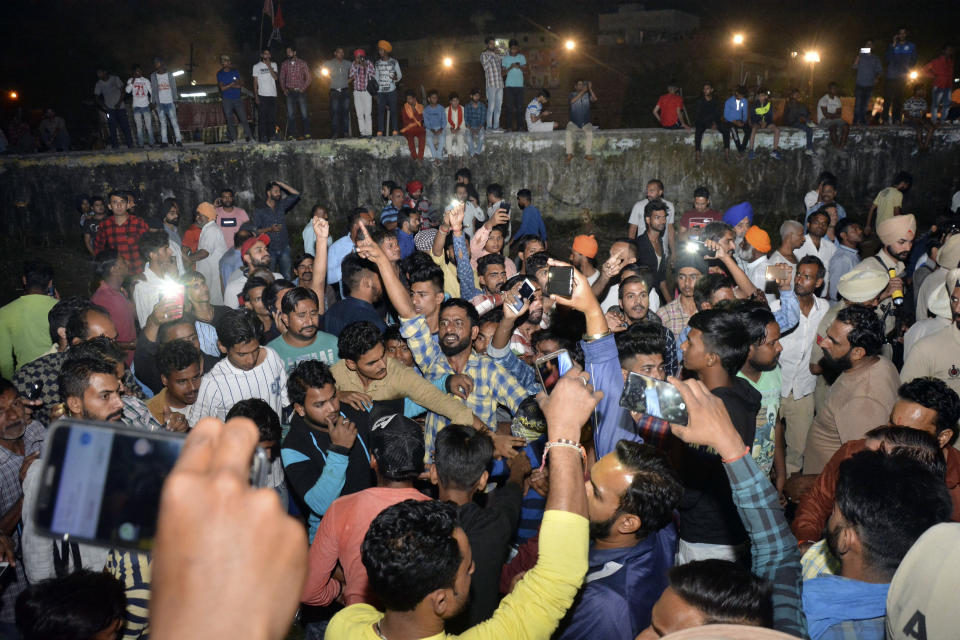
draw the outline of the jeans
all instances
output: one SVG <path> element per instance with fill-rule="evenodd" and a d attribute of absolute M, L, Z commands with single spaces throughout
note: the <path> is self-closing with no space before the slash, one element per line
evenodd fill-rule
<path fill-rule="evenodd" d="M 858 86 L 855 86 L 855 100 L 853 124 L 866 125 L 866 113 L 868 109 L 873 88 L 872 86 Z"/>
<path fill-rule="evenodd" d="M 525 108 L 523 101 L 524 90 L 523 87 L 504 87 L 504 94 L 503 103 L 504 129 L 511 130 L 521 131 L 523 127 Z"/>
<path fill-rule="evenodd" d="M 233 142 L 237 137 L 237 128 L 231 116 L 235 114 L 243 129 L 246 139 L 252 139 L 252 134 L 248 122 L 244 104 L 242 98 L 228 98 L 224 97 L 222 100 L 222 106 L 226 122 L 229 142 Z"/>
<path fill-rule="evenodd" d="M 802 123 L 797 123 L 796 127 L 801 129 L 804 131 L 806 138 L 806 149 L 813 149 L 813 138 L 814 126 L 809 122 L 804 122 Z"/>
<path fill-rule="evenodd" d="M 127 146 L 132 148 L 133 144 L 131 131 L 125 107 L 117 109 L 108 109 L 106 114 L 110 137 L 110 143 L 113 148 L 118 147 L 117 132 L 118 125 L 122 132 Z"/>
<path fill-rule="evenodd" d="M 702 141 L 704 133 L 707 129 L 716 124 L 717 130 L 721 133 L 724 149 L 729 149 L 729 131 L 722 121 L 714 121 L 708 122 L 699 122 L 695 124 L 695 152 L 702 152 Z"/>
<path fill-rule="evenodd" d="M 359 136 L 372 136 L 372 96 L 369 92 L 365 91 L 354 91 L 354 106 L 358 122 Z"/>
<path fill-rule="evenodd" d="M 275 137 L 276 131 L 276 112 L 277 96 L 258 96 L 259 100 L 258 117 L 258 139 L 262 142 L 268 142 Z"/>
<path fill-rule="evenodd" d="M 302 122 L 301 136 L 310 136 L 310 127 L 307 101 L 307 97 L 304 92 L 291 89 L 288 93 L 286 103 L 288 124 L 287 125 L 287 133 L 288 137 L 298 137 L 294 135 L 295 127 L 295 109 L 298 104 Z"/>
<path fill-rule="evenodd" d="M 330 109 L 332 125 L 332 137 L 345 137 L 349 135 L 349 118 L 350 98 L 348 89 L 345 88 L 341 90 L 331 89 L 329 93 L 330 99 Z"/>
<path fill-rule="evenodd" d="M 500 87 L 495 88 L 488 86 L 486 88 L 487 105 L 486 128 L 499 128 L 502 103 L 503 102 L 504 88 Z"/>
<path fill-rule="evenodd" d="M 883 110 L 881 117 L 885 124 L 899 124 L 901 120 L 903 98 L 906 87 L 906 79 L 892 78 L 887 77 L 885 82 L 884 91 L 884 101 Z"/>
<path fill-rule="evenodd" d="M 434 132 L 433 130 L 427 129 L 426 132 L 426 145 L 430 150 L 432 157 L 436 160 L 442 160 L 445 156 L 444 150 L 446 131 L 442 128 L 439 134 Z"/>
<path fill-rule="evenodd" d="M 150 146 L 155 143 L 152 126 L 152 118 L 150 108 L 149 106 L 146 107 L 134 107 L 133 109 L 137 132 L 138 146 L 143 146 L 144 142 L 144 138 L 143 129 L 146 128 L 147 136 Z"/>
<path fill-rule="evenodd" d="M 470 129 L 466 129 L 466 137 L 468 149 L 468 153 L 470 156 L 482 154 L 485 135 L 485 128 L 483 127 L 478 129 L 477 133 L 473 133 Z"/>
<path fill-rule="evenodd" d="M 592 155 L 593 133 L 593 127 L 591 123 L 585 123 L 581 128 L 572 122 L 568 122 L 566 126 L 565 140 L 566 154 L 573 155 L 574 149 L 574 133 L 581 130 L 585 135 L 585 155 L 588 156 Z"/>
<path fill-rule="evenodd" d="M 378 122 L 377 135 L 388 135 L 392 132 L 396 132 L 399 128 L 399 122 L 398 95 L 396 90 L 388 92 L 379 92 L 377 98 Z"/>
<path fill-rule="evenodd" d="M 725 149 L 729 149 L 729 144 L 730 138 L 732 138 L 738 151 L 742 153 L 745 151 L 750 139 L 751 131 L 749 124 L 741 126 L 728 122 L 724 122 L 724 128 L 728 131 L 728 136 L 725 141 Z"/>
<path fill-rule="evenodd" d="M 168 121 L 173 130 L 175 142 L 182 142 L 182 136 L 178 123 L 176 107 L 175 103 L 160 103 L 157 107 L 157 116 L 160 124 L 161 140 L 164 144 L 168 143 L 167 125 Z"/>
<path fill-rule="evenodd" d="M 271 270 L 282 274 L 284 278 L 289 279 L 290 277 L 291 263 L 291 251 L 289 245 L 286 248 L 280 249 L 275 252 L 270 252 L 271 264 Z"/>
<path fill-rule="evenodd" d="M 936 124 L 941 120 L 945 120 L 950 107 L 951 101 L 950 96 L 951 92 L 951 88 L 941 88 L 935 87 L 932 89 L 931 116 L 932 124 Z"/>

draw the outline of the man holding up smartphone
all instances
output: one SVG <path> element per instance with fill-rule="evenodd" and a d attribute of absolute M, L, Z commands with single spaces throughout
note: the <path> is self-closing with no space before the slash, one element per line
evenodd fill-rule
<path fill-rule="evenodd" d="M 853 125 L 866 125 L 866 113 L 874 86 L 883 71 L 882 63 L 879 58 L 872 53 L 873 47 L 872 40 L 867 40 L 862 46 L 854 60 L 852 67 L 856 71 L 854 116 Z"/>

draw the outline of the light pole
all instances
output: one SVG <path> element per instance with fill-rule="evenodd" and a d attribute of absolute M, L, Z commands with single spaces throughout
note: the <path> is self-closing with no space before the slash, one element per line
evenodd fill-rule
<path fill-rule="evenodd" d="M 816 63 L 820 62 L 820 57 L 818 51 L 808 51 L 804 53 L 804 61 L 810 64 L 810 74 L 808 95 L 813 99 L 814 75 L 814 68 Z"/>
<path fill-rule="evenodd" d="M 738 75 L 736 84 L 739 85 L 743 83 L 743 56 L 742 49 L 745 43 L 745 38 L 744 33 L 734 33 L 731 39 L 732 44 L 736 53 L 736 58 L 738 62 Z"/>

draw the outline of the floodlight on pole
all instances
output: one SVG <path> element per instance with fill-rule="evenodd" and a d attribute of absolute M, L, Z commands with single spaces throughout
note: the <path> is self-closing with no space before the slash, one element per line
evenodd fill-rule
<path fill-rule="evenodd" d="M 808 63 L 813 64 L 820 62 L 820 57 L 818 51 L 808 51 L 804 53 L 804 61 Z"/>
<path fill-rule="evenodd" d="M 919 75 L 917 71 L 910 71 L 909 76 L 910 80 L 915 80 L 917 79 Z"/>
<path fill-rule="evenodd" d="M 569 51 L 573 51 L 576 47 L 576 42 L 572 39 L 567 39 L 564 44 L 564 47 Z"/>
<path fill-rule="evenodd" d="M 8 96 L 9 99 L 14 101 L 19 99 L 19 95 L 17 91 L 9 91 Z"/>
<path fill-rule="evenodd" d="M 442 62 L 443 66 L 446 68 L 452 68 L 453 64 L 453 58 L 449 56 L 444 56 Z"/>
<path fill-rule="evenodd" d="M 735 33 L 732 37 L 732 44 L 739 46 L 744 44 L 745 38 L 744 34 L 740 33 Z"/>

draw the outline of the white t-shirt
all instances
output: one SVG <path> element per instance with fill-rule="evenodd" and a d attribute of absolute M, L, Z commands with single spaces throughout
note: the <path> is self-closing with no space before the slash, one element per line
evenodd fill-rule
<path fill-rule="evenodd" d="M 262 61 L 253 66 L 252 73 L 253 77 L 257 79 L 257 93 L 262 96 L 269 97 L 277 97 L 277 91 L 276 83 L 267 66 L 263 61 Z M 276 62 L 271 62 L 270 67 L 276 73 L 278 68 Z"/>
<path fill-rule="evenodd" d="M 133 98 L 133 107 L 138 108 L 149 107 L 150 100 L 150 96 L 152 92 L 151 83 L 148 77 L 140 76 L 142 77 L 132 78 L 128 81 L 127 88 L 127 92 L 132 94 Z"/>
<path fill-rule="evenodd" d="M 817 104 L 817 111 L 818 123 L 822 122 L 824 118 L 822 108 L 826 107 L 827 112 L 832 115 L 836 114 L 837 116 L 841 112 L 842 106 L 841 98 L 838 96 L 831 98 L 829 94 L 825 94 L 819 101 Z"/>
<path fill-rule="evenodd" d="M 157 98 L 159 104 L 168 104 L 173 102 L 172 92 L 170 87 L 173 80 L 170 72 L 161 74 L 158 71 L 157 76 L 158 94 Z"/>

